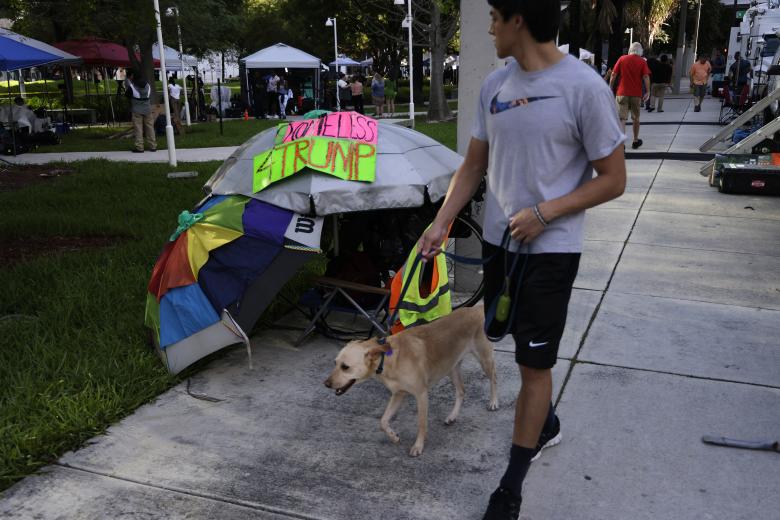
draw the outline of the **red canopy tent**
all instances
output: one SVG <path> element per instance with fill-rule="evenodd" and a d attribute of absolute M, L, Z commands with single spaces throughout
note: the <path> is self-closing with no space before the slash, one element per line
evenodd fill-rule
<path fill-rule="evenodd" d="M 129 58 L 127 48 L 121 45 L 99 38 L 86 38 L 84 39 L 77 39 L 54 43 L 53 46 L 59 49 L 80 57 L 86 65 L 108 66 L 117 67 L 131 68 L 132 64 Z M 159 66 L 159 60 L 155 60 L 155 67 Z"/>

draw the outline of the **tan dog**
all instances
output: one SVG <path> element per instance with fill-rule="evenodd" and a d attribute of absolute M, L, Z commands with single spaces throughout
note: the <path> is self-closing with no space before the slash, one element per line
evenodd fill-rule
<path fill-rule="evenodd" d="M 373 339 L 349 342 L 336 357 L 336 366 L 324 383 L 327 388 L 335 388 L 337 395 L 343 395 L 352 385 L 373 377 L 379 380 L 393 393 L 380 422 L 381 428 L 395 444 L 401 441 L 389 423 L 400 407 L 406 394 L 413 394 L 417 400 L 418 420 L 417 439 L 410 451 L 410 456 L 418 456 L 422 453 L 427 432 L 428 398 L 429 389 L 443 377 L 449 374 L 455 387 L 455 404 L 444 424 L 452 424 L 458 416 L 465 392 L 460 370 L 461 361 L 468 351 L 474 354 L 490 381 L 490 398 L 488 410 L 498 409 L 497 387 L 492 345 L 483 332 L 484 315 L 482 306 L 471 308 L 462 308 L 432 323 L 412 328 L 389 337 L 384 345 Z M 377 373 L 381 362 L 383 371 Z"/>

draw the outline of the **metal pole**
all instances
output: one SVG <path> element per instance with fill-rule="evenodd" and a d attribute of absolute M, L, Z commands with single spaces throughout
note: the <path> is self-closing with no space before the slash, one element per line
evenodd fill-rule
<path fill-rule="evenodd" d="M 217 99 L 219 116 L 220 126 L 220 135 L 223 135 L 223 118 L 221 96 L 221 86 L 220 77 L 218 74 L 217 79 L 217 85 L 218 89 L 217 94 Z"/>
<path fill-rule="evenodd" d="M 412 31 L 413 27 L 412 8 L 412 0 L 408 0 L 408 29 L 409 77 L 410 93 L 409 112 L 411 123 L 411 128 L 415 128 L 414 88 L 413 67 L 413 35 Z"/>
<path fill-rule="evenodd" d="M 673 93 L 678 94 L 680 93 L 681 82 L 684 71 L 683 62 L 686 42 L 685 39 L 685 30 L 687 14 L 687 2 L 681 2 L 680 9 L 680 17 L 678 35 L 678 39 L 674 72 L 674 76 Z"/>
<path fill-rule="evenodd" d="M 177 166 L 175 143 L 170 111 L 168 92 L 167 74 L 166 70 L 164 46 L 162 35 L 160 13 L 158 0 L 153 0 L 156 22 L 156 28 L 160 61 L 160 71 L 162 82 L 165 116 L 166 114 L 166 137 L 169 160 L 169 165 L 173 167 Z"/>
<path fill-rule="evenodd" d="M 9 126 L 12 136 L 13 155 L 16 156 L 16 148 L 15 131 L 13 117 L 13 104 L 11 95 L 10 84 L 10 71 L 6 71 L 7 86 L 9 106 L 8 120 Z"/>
<path fill-rule="evenodd" d="M 694 60 L 696 60 L 698 53 L 698 40 L 699 34 L 700 20 L 702 4 L 702 0 L 699 0 L 698 5 L 697 12 L 697 16 L 695 26 L 694 50 Z"/>
<path fill-rule="evenodd" d="M 337 23 L 335 15 L 332 20 L 333 20 L 334 34 L 334 47 L 336 78 L 336 99 L 337 111 L 341 111 L 339 88 L 338 84 L 339 74 L 338 60 L 337 39 Z"/>
<path fill-rule="evenodd" d="M 184 96 L 184 100 L 186 123 L 187 126 L 191 126 L 191 122 L 190 111 L 188 101 L 187 84 L 184 64 L 182 39 L 179 18 L 179 11 L 177 6 L 174 7 L 175 11 L 179 46 L 179 53 L 180 65 L 182 76 Z"/>
<path fill-rule="evenodd" d="M 104 84 L 104 90 L 109 103 L 111 113 L 112 117 L 112 123 L 116 123 L 115 113 L 114 110 L 111 95 L 109 91 L 108 84 L 107 68 L 105 67 L 103 68 Z"/>

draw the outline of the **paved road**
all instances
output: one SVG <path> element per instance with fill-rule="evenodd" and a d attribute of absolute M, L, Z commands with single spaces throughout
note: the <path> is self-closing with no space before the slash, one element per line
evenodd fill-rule
<path fill-rule="evenodd" d="M 780 199 L 718 194 L 698 173 L 700 163 L 658 159 L 631 159 L 627 192 L 619 199 L 589 212 L 584 256 L 570 307 L 570 318 L 553 378 L 565 440 L 534 464 L 527 479 L 522 520 L 778 519 L 777 486 L 780 467 L 779 455 L 702 445 L 701 435 L 712 434 L 744 439 L 778 439 L 780 430 Z M 365 383 L 338 398 L 322 386 L 340 344 L 316 336 L 297 350 L 289 347 L 295 332 L 274 330 L 253 338 L 256 368 L 250 370 L 240 347 L 191 378 L 189 391 L 221 399 L 215 403 L 192 398 L 185 383 L 167 392 L 82 448 L 14 486 L 0 498 L 0 517 L 15 519 L 190 518 L 253 519 L 478 519 L 506 461 L 511 436 L 513 400 L 519 386 L 510 343 L 497 345 L 500 411 L 487 412 L 488 387 L 475 361 L 465 362 L 466 401 L 457 424 L 442 425 L 452 401 L 452 386 L 445 381 L 433 391 L 430 409 L 430 437 L 422 458 L 407 457 L 414 435 L 414 405 L 407 404 L 393 423 L 403 442 L 392 446 L 377 427 L 388 393 L 379 384 Z M 663 148 L 667 133 L 648 134 L 647 145 Z M 671 128 L 687 131 L 679 122 L 694 115 L 681 107 Z"/>

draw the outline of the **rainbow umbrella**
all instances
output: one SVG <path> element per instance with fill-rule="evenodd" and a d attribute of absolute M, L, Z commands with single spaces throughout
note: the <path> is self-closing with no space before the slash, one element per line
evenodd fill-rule
<path fill-rule="evenodd" d="M 195 361 L 227 345 L 243 342 L 250 348 L 246 333 L 284 283 L 319 250 L 322 219 L 311 219 L 248 197 L 236 196 L 212 196 L 192 213 L 185 211 L 179 215 L 178 226 L 156 261 L 148 287 L 145 323 L 153 331 L 156 345 L 163 361 L 171 372 L 176 373 Z"/>

